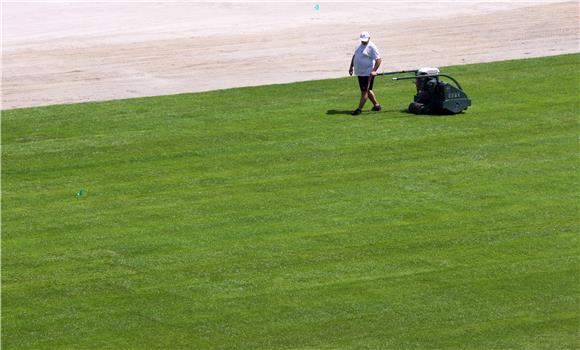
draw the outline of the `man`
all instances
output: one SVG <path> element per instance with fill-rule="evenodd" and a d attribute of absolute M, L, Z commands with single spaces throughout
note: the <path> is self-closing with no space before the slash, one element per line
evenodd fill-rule
<path fill-rule="evenodd" d="M 369 98 L 373 104 L 372 111 L 380 111 L 381 107 L 377 100 L 372 88 L 373 88 L 374 78 L 377 74 L 377 70 L 382 62 L 378 49 L 374 43 L 370 42 L 370 34 L 365 31 L 359 35 L 361 43 L 356 49 L 352 58 L 349 70 L 349 75 L 354 74 L 358 76 L 358 80 L 361 93 L 361 96 L 358 108 L 351 113 L 353 115 L 358 115 L 362 113 L 362 109 Z"/>

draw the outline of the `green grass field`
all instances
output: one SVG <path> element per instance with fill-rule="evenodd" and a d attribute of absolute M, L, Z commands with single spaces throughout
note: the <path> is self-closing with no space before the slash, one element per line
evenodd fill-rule
<path fill-rule="evenodd" d="M 576 349 L 580 347 L 579 218 L 580 181 L 578 135 L 580 54 L 444 68 L 459 80 L 474 102 L 463 116 L 418 117 L 402 112 L 415 92 L 412 83 L 379 78 L 374 85 L 384 111 L 355 117 L 342 113 L 355 108 L 358 96 L 356 79 L 350 78 L 159 97 L 3 111 L 2 117 L 2 349 L 140 349 Z"/>

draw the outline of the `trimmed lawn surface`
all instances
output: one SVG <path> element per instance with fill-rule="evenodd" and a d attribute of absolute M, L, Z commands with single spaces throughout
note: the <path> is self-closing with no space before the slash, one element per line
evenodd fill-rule
<path fill-rule="evenodd" d="M 378 77 L 374 87 L 384 111 L 353 117 L 344 113 L 355 108 L 359 93 L 356 78 L 349 78 L 147 98 L 2 111 L 2 344 L 5 349 L 103 348 L 120 349 L 565 349 L 579 348 L 579 155 L 578 138 L 580 54 L 443 68 L 459 80 L 474 102 L 465 115 L 418 117 L 403 112 L 415 91 L 411 82 L 393 82 L 387 77 Z"/>

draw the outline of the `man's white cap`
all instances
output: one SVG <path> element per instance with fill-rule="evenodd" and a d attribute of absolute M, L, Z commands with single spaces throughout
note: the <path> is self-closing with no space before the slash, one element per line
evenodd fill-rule
<path fill-rule="evenodd" d="M 364 42 L 368 42 L 370 38 L 370 33 L 366 31 L 362 31 L 364 32 L 361 32 L 360 37 L 359 35 L 360 40 Z"/>

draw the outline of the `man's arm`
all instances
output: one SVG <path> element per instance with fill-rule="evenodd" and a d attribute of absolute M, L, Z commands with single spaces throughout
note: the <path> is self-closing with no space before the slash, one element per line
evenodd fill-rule
<path fill-rule="evenodd" d="M 382 62 L 382 58 L 378 58 L 375 62 L 375 64 L 372 70 L 371 75 L 375 76 L 377 75 L 377 71 L 380 66 Z"/>
<path fill-rule="evenodd" d="M 351 75 L 352 77 L 353 73 L 354 61 L 355 56 L 353 54 L 353 57 L 352 57 L 349 69 L 349 75 Z"/>

